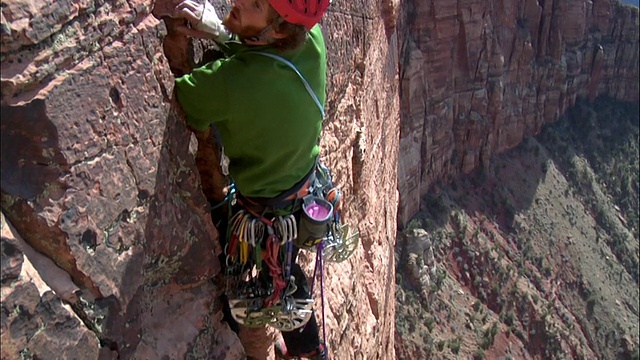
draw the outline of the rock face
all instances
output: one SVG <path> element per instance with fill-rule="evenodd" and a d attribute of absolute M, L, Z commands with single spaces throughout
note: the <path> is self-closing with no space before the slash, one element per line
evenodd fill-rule
<path fill-rule="evenodd" d="M 154 16 L 152 9 L 165 7 L 170 1 L 74 1 L 12 0 L 3 2 L 1 22 L 1 207 L 4 215 L 2 241 L 2 358 L 46 358 L 53 350 L 59 358 L 100 358 L 179 359 L 242 359 L 247 355 L 238 337 L 222 321 L 218 296 L 223 291 L 208 279 L 219 279 L 217 232 L 209 217 L 207 200 L 214 179 L 204 170 L 209 154 L 205 136 L 188 130 L 173 97 L 173 79 L 194 66 L 199 45 L 172 32 L 176 22 Z M 537 132 L 581 95 L 609 94 L 622 99 L 638 99 L 638 12 L 607 1 L 469 1 L 453 3 L 442 0 L 403 3 L 401 17 L 398 0 L 334 1 L 323 22 L 329 56 L 327 111 L 321 154 L 343 192 L 343 218 L 360 232 L 361 245 L 346 263 L 326 265 L 325 279 L 327 343 L 334 359 L 394 359 L 394 251 L 397 226 L 418 210 L 420 195 L 433 183 L 488 162 L 492 154 L 516 145 L 524 135 Z M 270 346 L 262 344 L 260 353 L 252 356 L 268 358 Z M 301 259 L 312 271 L 311 253 Z M 396 211 L 400 194 L 402 198 L 400 217 Z M 218 9 L 229 5 L 215 0 Z"/>
<path fill-rule="evenodd" d="M 164 26 L 150 14 L 150 2 L 75 2 L 15 1 L 2 4 L 2 211 L 25 241 L 68 273 L 83 295 L 68 301 L 93 333 L 93 352 L 110 358 L 112 352 L 121 358 L 182 358 L 186 356 L 240 359 L 243 355 L 237 337 L 219 321 L 218 289 L 208 282 L 218 271 L 215 240 L 217 233 L 208 216 L 194 159 L 197 144 L 170 99 L 174 80 L 161 50 Z M 19 318 L 8 317 L 6 324 L 3 311 L 3 345 L 10 344 L 6 358 L 18 358 L 25 350 L 40 358 L 48 358 L 46 342 L 34 342 L 32 334 L 13 331 Z M 61 301 L 47 292 L 39 296 L 28 287 L 13 287 L 3 281 L 2 294 L 18 298 L 46 304 Z M 76 341 L 59 332 L 61 351 L 73 351 Z M 56 322 L 40 321 L 32 317 L 30 326 L 43 327 L 48 334 L 56 329 Z M 3 301 L 9 315 L 18 307 Z M 71 352 L 61 358 L 74 358 Z"/>
<path fill-rule="evenodd" d="M 172 21 L 155 17 L 151 11 L 171 1 L 74 1 L 9 0 L 2 4 L 1 157 L 3 231 L 2 240 L 2 359 L 47 358 L 53 352 L 57 358 L 241 359 L 246 356 L 240 340 L 221 319 L 220 289 L 208 280 L 219 276 L 217 232 L 210 219 L 202 184 L 210 184 L 209 175 L 197 171 L 207 147 L 187 128 L 172 93 L 174 76 L 189 70 L 194 64 L 195 45 L 172 32 Z M 334 2 L 323 23 L 329 54 L 329 89 L 322 155 L 344 193 L 344 220 L 360 230 L 361 245 L 348 262 L 326 266 L 325 278 L 327 342 L 331 353 L 338 358 L 393 359 L 394 297 L 394 257 L 398 197 L 396 171 L 399 125 L 397 40 L 394 29 L 397 1 Z M 34 257 L 51 260 L 44 268 Z M 19 237 L 29 246 L 16 246 Z M 5 236 L 10 223 L 16 228 Z M 310 270 L 312 255 L 305 260 Z"/>
<path fill-rule="evenodd" d="M 617 1 L 606 0 L 486 1 L 474 0 L 454 2 L 442 0 L 404 2 L 398 28 L 401 45 L 401 142 L 398 169 L 400 198 L 399 223 L 404 224 L 420 209 L 420 197 L 437 181 L 447 181 L 457 174 L 466 173 L 479 166 L 486 166 L 493 155 L 518 145 L 525 136 L 538 133 L 545 124 L 553 121 L 580 96 L 592 98 L 599 94 L 606 94 L 621 100 L 637 101 L 639 97 L 638 77 L 639 51 L 638 8 L 620 5 Z"/>
<path fill-rule="evenodd" d="M 23 241 L 2 215 L 2 232 L 0 241 L 2 246 L 2 333 L 0 337 L 2 341 L 1 355 L 3 359 L 15 358 L 19 355 L 25 358 L 41 357 L 45 354 L 59 353 L 62 358 L 98 358 L 99 342 L 97 335 L 90 331 L 70 307 L 68 303 L 76 301 L 75 294 L 78 289 L 70 280 L 68 274 L 58 267 L 49 259 L 39 254 Z M 40 324 L 50 325 L 41 329 Z M 63 299 L 69 302 L 64 304 Z M 50 288 L 49 283 L 54 289 Z"/>

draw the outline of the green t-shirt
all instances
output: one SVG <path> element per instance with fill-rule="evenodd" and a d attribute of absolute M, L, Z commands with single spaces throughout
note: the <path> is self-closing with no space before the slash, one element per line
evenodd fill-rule
<path fill-rule="evenodd" d="M 269 46 L 247 46 L 235 43 L 226 45 L 229 57 L 211 62 L 176 80 L 178 100 L 186 113 L 189 125 L 198 130 L 204 130 L 214 122 L 221 136 L 225 152 L 230 160 L 229 172 L 236 184 L 237 189 L 243 196 L 272 198 L 289 189 L 306 175 L 314 165 L 319 152 L 318 141 L 322 125 L 322 115 L 298 75 L 284 63 L 262 55 L 246 53 L 256 50 L 280 55 L 293 63 L 309 83 L 323 106 L 325 101 L 326 75 L 326 51 L 321 29 L 316 25 L 309 33 L 307 41 L 298 49 L 292 52 L 281 53 Z"/>

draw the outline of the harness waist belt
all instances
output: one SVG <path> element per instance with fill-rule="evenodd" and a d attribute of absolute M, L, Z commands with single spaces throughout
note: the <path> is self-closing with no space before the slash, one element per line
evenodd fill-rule
<path fill-rule="evenodd" d="M 282 204 L 285 203 L 290 202 L 298 198 L 302 198 L 310 193 L 310 186 L 315 179 L 315 170 L 316 166 L 314 165 L 308 174 L 291 188 L 285 191 L 279 195 L 273 198 L 255 197 L 251 197 L 241 196 L 252 203 L 275 208 L 281 207 L 282 205 L 286 206 L 290 204 Z"/>

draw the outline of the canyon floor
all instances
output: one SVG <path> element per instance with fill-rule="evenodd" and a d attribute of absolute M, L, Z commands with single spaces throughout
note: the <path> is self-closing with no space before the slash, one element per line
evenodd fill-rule
<path fill-rule="evenodd" d="M 581 101 L 556 123 L 549 125 L 537 136 L 526 139 L 521 145 L 493 159 L 490 165 L 445 185 L 436 186 L 423 200 L 423 209 L 398 236 L 397 257 L 396 357 L 402 359 L 638 359 L 639 309 L 638 141 L 640 120 L 638 104 L 620 103 L 602 98 L 592 103 Z"/>

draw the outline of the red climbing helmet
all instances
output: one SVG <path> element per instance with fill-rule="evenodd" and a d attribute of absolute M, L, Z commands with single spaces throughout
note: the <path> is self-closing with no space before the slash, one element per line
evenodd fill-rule
<path fill-rule="evenodd" d="M 325 12 L 331 1 L 332 0 L 269 0 L 269 2 L 278 14 L 287 22 L 295 24 L 303 25 L 308 29 L 310 29 L 319 22 Z"/>

